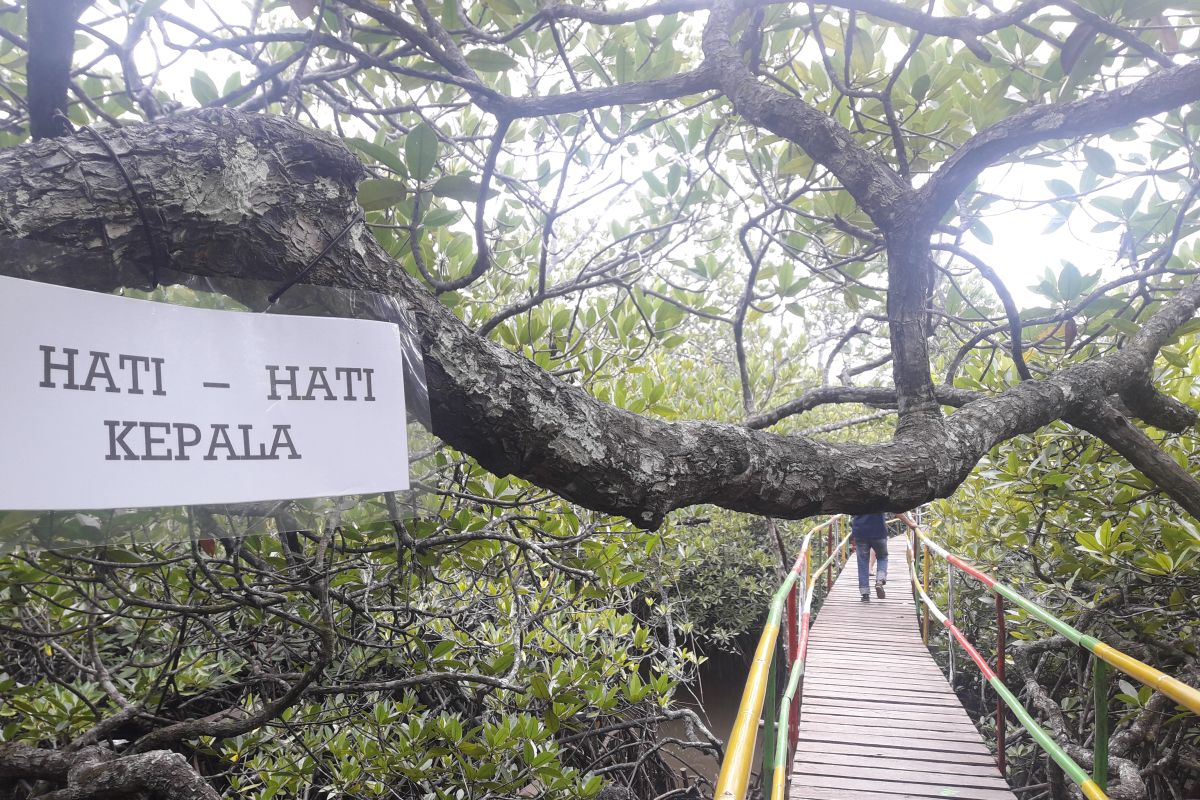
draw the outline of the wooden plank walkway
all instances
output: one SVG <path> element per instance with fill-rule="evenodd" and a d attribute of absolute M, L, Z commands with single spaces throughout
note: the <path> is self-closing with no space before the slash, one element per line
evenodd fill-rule
<path fill-rule="evenodd" d="M 862 602 L 858 593 L 856 560 L 852 556 L 816 618 L 809 644 L 798 745 L 789 782 L 789 800 L 904 800 L 920 798 L 962 798 L 966 800 L 1015 800 L 1015 796 L 999 773 L 993 757 L 921 640 L 900 537 L 890 539 L 888 598 Z"/>

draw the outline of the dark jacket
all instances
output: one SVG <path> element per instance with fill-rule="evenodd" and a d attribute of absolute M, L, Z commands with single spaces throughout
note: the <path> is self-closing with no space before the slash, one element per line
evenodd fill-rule
<path fill-rule="evenodd" d="M 853 538 L 867 540 L 886 539 L 888 535 L 884 520 L 884 513 L 858 515 L 851 517 L 851 523 Z"/>

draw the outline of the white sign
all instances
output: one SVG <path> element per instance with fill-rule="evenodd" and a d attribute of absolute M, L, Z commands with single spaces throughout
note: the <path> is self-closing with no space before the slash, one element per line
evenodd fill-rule
<path fill-rule="evenodd" d="M 214 311 L 144 301 L 0 277 L 0 510 L 61 510 L 214 504 L 374 493 L 408 488 L 402 353 L 398 328 L 385 322 Z"/>

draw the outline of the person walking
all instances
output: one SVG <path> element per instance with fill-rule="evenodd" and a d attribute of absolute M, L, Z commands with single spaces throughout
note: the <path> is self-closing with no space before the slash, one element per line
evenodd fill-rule
<path fill-rule="evenodd" d="M 887 580 L 888 555 L 887 542 L 888 535 L 883 513 L 856 515 L 851 518 L 852 536 L 857 557 L 859 589 L 863 603 L 870 601 L 870 555 L 873 550 L 876 557 L 876 570 L 875 593 L 880 600 L 886 597 L 885 587 Z"/>

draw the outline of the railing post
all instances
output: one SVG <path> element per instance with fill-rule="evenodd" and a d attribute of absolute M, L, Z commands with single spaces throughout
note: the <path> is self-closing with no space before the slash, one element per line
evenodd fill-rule
<path fill-rule="evenodd" d="M 832 573 L 832 557 L 834 553 L 834 545 L 835 541 L 832 526 L 827 529 L 827 546 L 826 557 L 829 562 L 826 569 L 827 585 L 827 595 L 832 589 L 833 578 Z"/>
<path fill-rule="evenodd" d="M 1093 675 L 1095 714 L 1094 760 L 1093 779 L 1101 790 L 1107 791 L 1109 735 L 1108 701 L 1109 665 L 1099 658 L 1093 657 Z"/>
<path fill-rule="evenodd" d="M 793 586 L 788 596 L 787 607 L 788 642 L 786 662 L 790 669 L 796 662 L 799 657 L 799 597 L 800 585 L 798 580 Z M 789 755 L 798 740 L 798 732 L 800 701 L 800 693 L 798 692 L 791 698 L 788 729 Z"/>
<path fill-rule="evenodd" d="M 930 556 L 928 546 L 921 542 L 921 551 L 923 558 L 923 566 L 922 589 L 928 596 L 929 588 L 930 566 Z M 929 636 L 930 614 L 928 606 L 923 604 L 922 606 L 923 612 L 922 636 L 923 642 L 927 647 L 929 641 Z"/>
<path fill-rule="evenodd" d="M 947 615 L 950 624 L 955 624 L 954 607 L 954 581 L 955 569 L 952 564 L 947 563 L 948 592 Z M 954 652 L 954 643 L 952 637 L 947 637 L 949 676 L 949 681 L 952 688 L 954 684 L 955 663 Z"/>
<path fill-rule="evenodd" d="M 995 598 L 997 634 L 996 677 L 1002 685 L 1005 679 L 1006 644 L 1006 619 L 1003 599 L 998 593 Z M 1006 720 L 1004 700 L 998 694 L 996 705 L 997 765 L 1002 778 L 1006 776 Z"/>
<path fill-rule="evenodd" d="M 774 650 L 769 668 L 763 706 L 763 721 L 764 727 L 762 763 L 762 787 L 764 800 L 771 800 L 772 778 L 775 766 L 777 733 L 777 712 L 779 697 L 777 690 L 777 668 L 779 661 L 777 644 Z"/>

